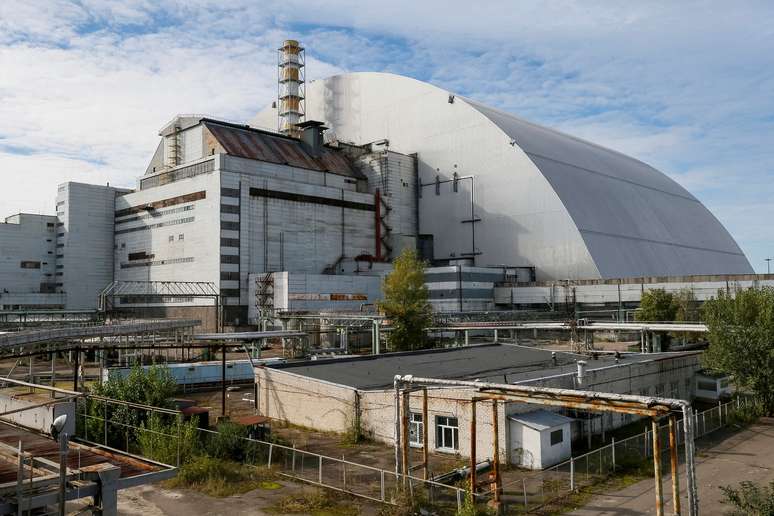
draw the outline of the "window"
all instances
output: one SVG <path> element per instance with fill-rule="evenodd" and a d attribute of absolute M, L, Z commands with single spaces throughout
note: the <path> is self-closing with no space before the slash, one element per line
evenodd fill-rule
<path fill-rule="evenodd" d="M 184 234 L 179 234 L 178 236 L 178 240 L 182 241 L 183 239 L 184 241 Z"/>
<path fill-rule="evenodd" d="M 712 380 L 697 380 L 697 388 L 701 390 L 716 392 L 717 390 L 716 382 Z"/>
<path fill-rule="evenodd" d="M 550 442 L 551 446 L 553 446 L 559 444 L 563 442 L 563 432 L 562 428 L 554 431 L 553 430 L 550 434 Z"/>
<path fill-rule="evenodd" d="M 451 451 L 458 451 L 458 419 L 454 417 L 440 416 L 436 416 L 436 449 Z"/>
<path fill-rule="evenodd" d="M 40 269 L 41 265 L 42 264 L 38 261 L 21 261 L 20 266 L 21 268 L 26 269 Z"/>
<path fill-rule="evenodd" d="M 424 427 L 422 414 L 418 413 L 409 413 L 409 444 L 412 446 L 423 447 L 423 437 Z"/>
<path fill-rule="evenodd" d="M 174 235 L 169 235 L 168 240 L 168 242 L 173 242 L 174 240 Z"/>

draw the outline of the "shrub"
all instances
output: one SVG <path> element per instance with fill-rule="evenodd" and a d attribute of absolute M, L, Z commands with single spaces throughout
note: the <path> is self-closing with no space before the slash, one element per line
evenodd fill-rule
<path fill-rule="evenodd" d="M 768 486 L 761 486 L 749 481 L 744 481 L 740 483 L 738 488 L 727 486 L 720 486 L 725 498 L 723 502 L 732 506 L 734 508 L 727 514 L 735 516 L 770 516 L 774 515 L 774 481 L 770 482 Z"/>
<path fill-rule="evenodd" d="M 199 456 L 180 468 L 177 476 L 167 482 L 167 486 L 174 487 L 191 488 L 211 496 L 224 497 L 247 492 L 259 488 L 275 489 L 277 484 L 272 481 L 276 478 L 274 473 L 267 469 L 237 463 L 204 456 Z"/>
<path fill-rule="evenodd" d="M 184 464 L 191 460 L 200 450 L 199 434 L 196 417 L 187 422 L 173 420 L 166 423 L 159 414 L 152 414 L 146 424 L 141 424 L 141 430 L 138 434 L 138 442 L 142 455 L 156 461 L 171 465 L 177 465 Z"/>
<path fill-rule="evenodd" d="M 208 455 L 215 458 L 240 462 L 263 462 L 264 458 L 265 452 L 260 444 L 248 439 L 248 428 L 231 422 L 221 422 L 217 428 L 217 433 L 210 434 L 206 449 Z"/>

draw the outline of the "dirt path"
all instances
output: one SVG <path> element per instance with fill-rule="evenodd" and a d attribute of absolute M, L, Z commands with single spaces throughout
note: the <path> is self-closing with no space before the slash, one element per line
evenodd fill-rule
<path fill-rule="evenodd" d="M 721 503 L 723 496 L 718 486 L 735 485 L 744 480 L 749 480 L 764 484 L 774 480 L 774 465 L 771 460 L 774 443 L 774 418 L 763 418 L 757 423 L 744 430 L 731 435 L 709 437 L 715 440 L 707 446 L 697 450 L 697 478 L 699 489 L 700 513 L 704 515 L 723 515 L 729 508 Z M 654 482 L 648 479 L 620 491 L 596 497 L 584 507 L 571 513 L 575 516 L 627 516 L 655 514 L 655 505 Z M 665 514 L 672 514 L 670 478 L 668 473 L 664 477 L 663 482 L 665 497 Z M 685 493 L 685 479 L 681 470 L 681 498 L 683 506 L 683 512 L 687 514 L 687 505 Z"/>

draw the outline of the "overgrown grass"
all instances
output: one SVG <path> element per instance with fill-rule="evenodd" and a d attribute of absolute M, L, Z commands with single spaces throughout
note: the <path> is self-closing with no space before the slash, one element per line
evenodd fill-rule
<path fill-rule="evenodd" d="M 205 456 L 199 456 L 181 467 L 176 477 L 169 480 L 165 483 L 166 487 L 173 488 L 186 488 L 193 489 L 213 497 L 226 497 L 245 493 L 259 488 L 268 489 L 277 489 L 282 486 L 276 482 L 277 475 L 269 469 L 250 466 L 227 460 L 213 458 Z"/>
<path fill-rule="evenodd" d="M 620 490 L 653 476 L 652 461 L 632 456 L 623 456 L 619 461 L 615 474 L 602 481 L 580 488 L 576 491 L 555 499 L 539 508 L 530 510 L 529 513 L 541 516 L 558 516 L 579 508 L 587 504 L 593 496 Z"/>
<path fill-rule="evenodd" d="M 319 489 L 315 491 L 291 495 L 287 496 L 266 510 L 276 514 L 308 514 L 312 516 L 359 516 L 360 512 L 359 507 L 353 504 L 350 498 L 338 493 L 328 490 Z"/>

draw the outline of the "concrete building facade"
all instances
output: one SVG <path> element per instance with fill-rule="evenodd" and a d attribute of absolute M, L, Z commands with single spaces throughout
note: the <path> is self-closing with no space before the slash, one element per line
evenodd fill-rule
<path fill-rule="evenodd" d="M 394 443 L 395 401 L 392 379 L 395 374 L 454 379 L 491 381 L 560 388 L 572 388 L 614 393 L 692 399 L 695 391 L 695 376 L 700 367 L 697 353 L 625 354 L 619 360 L 611 357 L 590 361 L 583 376 L 579 378 L 576 361 L 583 356 L 508 345 L 482 345 L 466 347 L 343 359 L 320 360 L 255 368 L 260 414 L 295 424 L 335 432 L 348 432 L 357 421 L 362 431 L 374 439 L 386 443 Z M 471 401 L 477 392 L 464 388 L 431 388 L 428 397 L 428 434 L 430 451 L 469 456 Z M 571 440 L 619 427 L 634 421 L 633 417 L 620 414 L 606 413 L 591 417 L 584 413 L 564 411 L 563 415 L 573 419 Z M 509 416 L 536 411 L 542 407 L 520 403 L 500 403 L 498 413 L 501 460 L 520 464 L 522 451 L 511 447 Z M 481 402 L 477 412 L 477 449 L 479 458 L 491 457 L 493 433 L 491 402 Z M 422 394 L 416 393 L 409 398 L 413 424 L 421 424 Z"/>
<path fill-rule="evenodd" d="M 56 248 L 57 217 L 53 216 L 26 214 L 19 214 L 5 218 L 0 225 L 0 309 L 11 310 L 33 307 L 54 308 L 64 308 L 64 296 L 56 294 L 55 280 L 56 266 L 55 252 Z"/>

